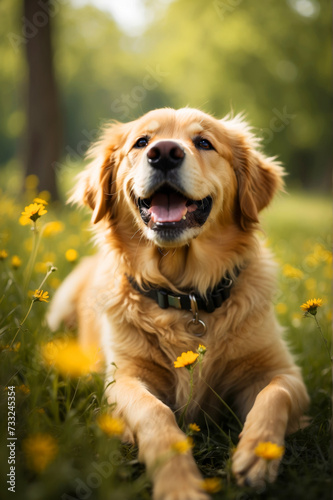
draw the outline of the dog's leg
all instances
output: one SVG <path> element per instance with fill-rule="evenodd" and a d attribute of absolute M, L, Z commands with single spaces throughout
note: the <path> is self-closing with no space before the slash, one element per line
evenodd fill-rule
<path fill-rule="evenodd" d="M 232 469 L 239 484 L 258 486 L 262 485 L 266 481 L 275 481 L 281 459 L 273 460 L 269 462 L 255 455 L 255 449 L 260 442 L 271 442 L 280 446 L 284 444 L 284 439 L 286 432 L 292 432 L 298 429 L 300 419 L 308 404 L 309 398 L 299 372 L 296 368 L 288 374 L 275 376 L 270 383 L 255 396 L 256 389 L 254 384 L 242 394 L 248 405 L 254 399 L 254 403 L 246 418 L 243 430 L 240 436 L 240 441 L 233 457 Z"/>
<path fill-rule="evenodd" d="M 176 451 L 172 448 L 176 443 L 183 442 L 186 438 L 185 434 L 181 431 L 176 422 L 175 417 L 171 409 L 151 393 L 147 388 L 145 384 L 135 377 L 122 375 L 117 371 L 116 381 L 107 388 L 107 395 L 109 403 L 116 403 L 115 412 L 122 417 L 137 441 L 139 448 L 139 458 L 145 463 L 154 483 L 154 500 L 206 500 L 210 497 L 200 488 L 202 479 L 190 450 L 182 453 Z"/>

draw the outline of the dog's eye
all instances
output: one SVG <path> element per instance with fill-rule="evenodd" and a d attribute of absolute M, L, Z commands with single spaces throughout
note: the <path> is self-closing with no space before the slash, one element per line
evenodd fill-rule
<path fill-rule="evenodd" d="M 149 138 L 145 136 L 139 138 L 134 145 L 134 148 L 143 148 L 147 146 L 149 141 Z"/>
<path fill-rule="evenodd" d="M 195 146 L 199 149 L 210 150 L 214 150 L 214 148 L 210 142 L 206 139 L 199 137 L 194 140 L 194 142 Z"/>

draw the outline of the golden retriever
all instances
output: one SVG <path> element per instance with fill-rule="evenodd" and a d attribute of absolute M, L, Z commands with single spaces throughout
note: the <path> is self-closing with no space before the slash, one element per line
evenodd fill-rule
<path fill-rule="evenodd" d="M 194 392 L 186 414 L 187 420 L 194 423 L 203 410 L 217 419 L 218 395 L 229 403 L 244 423 L 237 448 L 232 457 L 232 471 L 238 483 L 255 485 L 266 479 L 275 480 L 279 459 L 267 470 L 265 461 L 254 453 L 259 441 L 283 445 L 285 433 L 299 429 L 301 417 L 308 405 L 308 396 L 300 372 L 282 338 L 282 329 L 275 318 L 272 302 L 275 286 L 275 267 L 270 254 L 257 237 L 259 211 L 268 205 L 276 191 L 282 187 L 282 168 L 276 161 L 260 152 L 260 143 L 241 117 L 219 120 L 196 109 L 157 109 L 130 123 L 114 123 L 104 128 L 100 141 L 89 151 L 92 161 L 81 175 L 71 200 L 91 207 L 99 249 L 99 254 L 83 260 L 64 282 L 53 300 L 48 318 L 51 328 L 57 329 L 62 321 L 77 317 L 80 341 L 86 346 L 99 341 L 105 361 L 107 397 L 115 412 L 126 423 L 126 437 L 138 442 L 140 459 L 144 461 L 153 479 L 155 500 L 202 500 L 208 498 L 202 486 L 202 479 L 191 453 L 169 453 L 175 444 L 184 440 L 186 436 L 177 424 L 174 411 L 181 412 L 189 398 L 189 369 L 174 367 L 174 361 L 184 352 L 197 350 L 199 344 L 204 344 L 206 351 L 200 370 L 194 369 Z"/>

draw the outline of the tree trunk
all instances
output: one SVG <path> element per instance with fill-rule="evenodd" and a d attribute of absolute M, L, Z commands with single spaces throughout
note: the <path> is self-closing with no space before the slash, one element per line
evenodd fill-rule
<path fill-rule="evenodd" d="M 58 95 L 53 66 L 53 56 L 51 38 L 51 21 L 49 7 L 49 0 L 24 0 L 24 29 L 26 40 L 26 53 L 29 73 L 28 82 L 27 138 L 25 161 L 25 175 L 36 174 L 39 179 L 39 190 L 48 190 L 55 200 L 58 196 L 56 181 L 56 174 L 53 164 L 59 160 L 61 147 L 61 124 Z"/>

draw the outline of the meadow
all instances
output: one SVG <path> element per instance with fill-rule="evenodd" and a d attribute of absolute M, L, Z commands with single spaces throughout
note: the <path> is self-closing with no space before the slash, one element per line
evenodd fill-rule
<path fill-rule="evenodd" d="M 49 202 L 47 192 L 38 192 L 38 179 L 32 176 L 27 178 L 25 193 L 15 197 L 14 183 L 9 182 L 7 189 L 0 190 L 0 312 L 0 347 L 1 435 L 0 462 L 2 497 L 30 500 L 148 500 L 151 495 L 151 484 L 138 460 L 135 446 L 120 444 L 121 422 L 107 417 L 102 375 L 89 371 L 93 360 L 75 344 L 75 334 L 65 329 L 52 335 L 45 322 L 47 304 L 63 279 L 83 256 L 95 252 L 90 240 L 89 214 L 58 202 L 44 204 L 45 212 L 35 223 L 20 214 L 36 197 Z M 230 472 L 230 459 L 239 429 L 233 416 L 227 409 L 224 422 L 207 422 L 207 426 L 196 432 L 192 431 L 194 444 L 193 453 L 205 478 L 213 479 L 205 484 L 215 500 L 280 499 L 288 498 L 314 500 L 331 498 L 331 371 L 330 348 L 331 314 L 331 213 L 330 200 L 325 196 L 299 192 L 280 195 L 262 217 L 263 232 L 258 233 L 272 249 L 279 265 L 278 280 L 279 287 L 275 299 L 275 308 L 280 321 L 286 328 L 286 337 L 302 369 L 311 398 L 309 426 L 287 438 L 286 447 L 277 482 L 258 489 L 237 486 Z M 300 307 L 306 300 L 320 298 L 324 302 L 315 316 L 305 316 Z M 15 492 L 9 491 L 11 478 L 15 485 Z"/>

